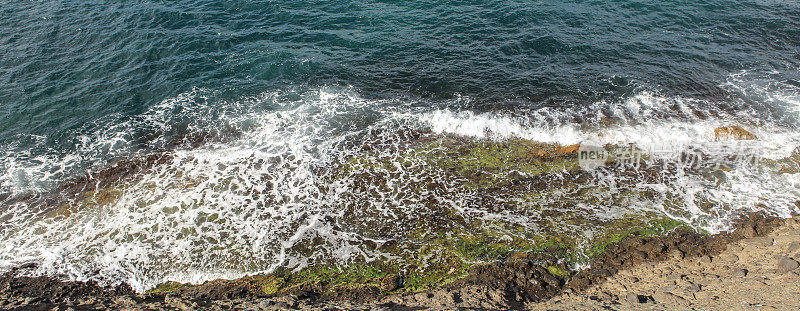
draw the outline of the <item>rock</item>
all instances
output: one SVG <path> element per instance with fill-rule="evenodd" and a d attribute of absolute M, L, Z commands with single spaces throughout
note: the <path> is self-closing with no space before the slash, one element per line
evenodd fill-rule
<path fill-rule="evenodd" d="M 637 297 L 639 301 L 639 303 L 653 303 L 655 302 L 652 296 L 646 295 L 637 295 Z"/>
<path fill-rule="evenodd" d="M 677 287 L 675 286 L 663 286 L 659 288 L 654 292 L 663 293 L 670 293 L 677 289 Z"/>
<path fill-rule="evenodd" d="M 709 256 L 705 255 L 706 256 L 702 256 L 699 261 L 703 264 L 709 264 L 711 263 L 713 259 Z"/>
<path fill-rule="evenodd" d="M 741 127 L 736 125 L 731 125 L 733 126 L 721 127 L 714 130 L 715 138 L 717 141 L 724 140 L 755 140 L 757 136 L 745 130 Z"/>
<path fill-rule="evenodd" d="M 763 248 L 764 247 L 769 247 L 773 245 L 774 245 L 774 239 L 770 237 L 752 237 L 754 238 L 749 238 L 742 241 L 743 242 L 748 245 L 750 245 Z"/>
<path fill-rule="evenodd" d="M 800 250 L 800 241 L 793 241 L 793 242 L 789 244 L 787 251 L 790 254 L 794 253 L 799 250 Z"/>
<path fill-rule="evenodd" d="M 637 295 L 633 293 L 627 293 L 629 294 L 620 297 L 620 302 L 622 302 L 628 304 L 638 304 L 638 295 Z"/>
<path fill-rule="evenodd" d="M 752 226 L 744 226 L 741 228 L 737 229 L 737 231 L 742 237 L 747 238 L 751 238 L 757 235 L 757 234 L 755 230 Z"/>
<path fill-rule="evenodd" d="M 762 276 L 756 276 L 752 277 L 749 277 L 744 281 L 752 283 L 757 283 L 761 285 L 766 285 L 768 280 L 768 279 Z"/>
<path fill-rule="evenodd" d="M 188 311 L 189 310 L 194 310 L 194 308 L 188 303 L 182 299 L 176 296 L 171 295 L 167 295 L 164 300 L 165 304 L 166 304 L 180 310 Z"/>
<path fill-rule="evenodd" d="M 654 293 L 653 298 L 657 303 L 668 304 L 683 304 L 687 301 L 685 299 L 679 296 L 675 295 L 670 292 L 656 291 L 658 292 Z"/>
<path fill-rule="evenodd" d="M 607 301 L 612 299 L 613 297 L 612 293 L 611 293 L 607 291 L 603 291 L 599 293 L 599 296 L 602 300 Z"/>
<path fill-rule="evenodd" d="M 779 274 L 784 274 L 792 271 L 800 267 L 800 263 L 799 263 L 793 259 L 786 257 L 782 257 L 782 258 L 778 260 L 776 271 Z"/>
<path fill-rule="evenodd" d="M 686 275 L 681 273 L 675 272 L 677 273 L 671 273 L 666 276 L 666 279 L 671 281 L 675 281 L 682 280 L 685 276 Z"/>
<path fill-rule="evenodd" d="M 96 299 L 92 297 L 87 297 L 85 298 L 79 298 L 78 301 L 78 305 L 90 305 L 95 303 L 96 301 Z"/>
<path fill-rule="evenodd" d="M 670 252 L 670 257 L 674 259 L 679 260 L 685 258 L 684 253 L 679 250 L 675 249 Z"/>
<path fill-rule="evenodd" d="M 135 306 L 136 302 L 132 297 L 128 296 L 119 296 L 121 297 L 117 297 L 112 301 L 117 305 L 123 307 L 130 307 Z"/>
<path fill-rule="evenodd" d="M 727 250 L 734 253 L 743 251 L 745 249 L 737 243 L 738 244 L 732 244 L 728 245 Z M 752 227 L 751 230 L 753 230 Z"/>
<path fill-rule="evenodd" d="M 732 252 L 727 252 L 718 256 L 719 259 L 723 261 L 733 262 L 737 262 L 740 259 L 739 256 Z"/>
<path fill-rule="evenodd" d="M 731 274 L 732 276 L 737 277 L 743 278 L 747 276 L 748 272 L 748 270 L 741 268 L 734 268 L 733 270 L 732 268 Z"/>
<path fill-rule="evenodd" d="M 654 300 L 652 296 L 640 295 L 632 293 L 627 294 L 627 295 L 620 297 L 620 300 L 628 304 L 637 304 L 650 303 L 654 302 Z"/>
<path fill-rule="evenodd" d="M 414 299 L 419 302 L 426 301 L 433 297 L 433 295 L 429 293 L 425 292 L 420 292 L 422 293 L 416 293 L 418 294 L 414 295 Z"/>
<path fill-rule="evenodd" d="M 258 306 L 262 309 L 267 309 L 273 306 L 274 304 L 274 302 L 269 300 L 263 300 L 258 303 Z"/>
<path fill-rule="evenodd" d="M 392 274 L 384 278 L 381 282 L 381 286 L 383 290 L 388 291 L 392 291 L 397 289 L 400 288 L 400 277 L 397 275 Z"/>

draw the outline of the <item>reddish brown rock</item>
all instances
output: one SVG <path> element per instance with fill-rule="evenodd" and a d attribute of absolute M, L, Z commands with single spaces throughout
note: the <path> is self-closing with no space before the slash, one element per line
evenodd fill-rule
<path fill-rule="evenodd" d="M 755 140 L 756 136 L 750 132 L 737 125 L 733 125 L 731 126 L 721 127 L 714 130 L 715 138 L 717 141 L 724 140 Z"/>

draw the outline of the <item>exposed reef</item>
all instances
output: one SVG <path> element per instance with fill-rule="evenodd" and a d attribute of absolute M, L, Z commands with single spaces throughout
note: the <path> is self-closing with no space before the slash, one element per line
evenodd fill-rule
<path fill-rule="evenodd" d="M 766 235 L 782 225 L 784 220 L 759 214 L 751 214 L 736 221 L 736 230 L 730 233 L 707 235 L 684 229 L 676 229 L 664 236 L 628 236 L 606 246 L 604 250 L 593 257 L 591 268 L 576 272 L 567 270 L 556 262 L 553 250 L 513 254 L 505 259 L 472 265 L 464 275 L 445 285 L 417 292 L 406 292 L 397 276 L 383 275 L 379 271 L 354 268 L 322 271 L 250 276 L 235 280 L 219 280 L 197 285 L 166 283 L 145 294 L 135 294 L 125 285 L 112 288 L 101 287 L 94 283 L 60 281 L 51 277 L 32 277 L 16 276 L 17 271 L 9 272 L 0 277 L 0 308 L 11 310 L 34 309 L 48 310 L 53 308 L 104 309 L 132 308 L 150 310 L 190 309 L 189 308 L 242 310 L 256 308 L 337 310 L 342 309 L 366 310 L 377 307 L 403 308 L 460 306 L 468 308 L 491 309 L 521 308 L 532 302 L 543 301 L 559 295 L 565 291 L 580 292 L 622 271 L 647 262 L 658 262 L 673 258 L 692 258 L 715 256 L 725 250 L 728 244 L 744 239 Z M 311 282 L 282 290 L 278 289 L 281 283 L 294 277 Z"/>
<path fill-rule="evenodd" d="M 683 257 L 716 254 L 730 241 L 766 233 L 781 222 L 770 215 L 749 216 L 734 225 L 735 231 L 712 236 L 701 230 L 715 213 L 741 213 L 699 194 L 688 199 L 662 189 L 682 186 L 676 176 L 691 173 L 696 182 L 713 186 L 726 183 L 727 166 L 678 167 L 673 163 L 648 157 L 624 158 L 624 152 L 641 152 L 630 146 L 607 145 L 603 147 L 610 155 L 596 172 L 580 168 L 580 145 L 564 146 L 517 139 L 493 141 L 417 132 L 389 152 L 377 142 L 363 144 L 359 151 L 314 170 L 318 174 L 315 185 L 324 195 L 342 189 L 330 203 L 335 212 L 324 216 L 321 221 L 353 238 L 343 242 L 374 256 L 332 257 L 322 251 L 334 243 L 319 236 L 300 237 L 281 252 L 307 261 L 284 264 L 264 273 L 266 258 L 248 258 L 246 252 L 211 238 L 203 240 L 211 250 L 224 253 L 225 267 L 246 267 L 247 276 L 233 280 L 214 280 L 199 284 L 180 283 L 168 279 L 143 293 L 133 294 L 125 285 L 110 292 L 91 283 L 61 282 L 54 286 L 55 278 L 28 278 L 14 270 L 5 276 L 8 292 L 24 295 L 38 286 L 88 289 L 70 294 L 43 294 L 52 296 L 48 303 L 65 304 L 63 296 L 136 297 L 137 301 L 166 302 L 168 296 L 195 302 L 238 299 L 282 299 L 289 296 L 311 303 L 346 300 L 379 303 L 415 304 L 407 298 L 425 292 L 452 293 L 477 286 L 491 291 L 500 305 L 513 307 L 554 297 L 566 289 L 582 290 L 623 269 L 678 254 Z M 77 214 L 114 209 L 124 193 L 163 190 L 141 177 L 156 173 L 171 179 L 163 184 L 178 190 L 198 187 L 203 181 L 174 169 L 173 149 L 185 145 L 176 143 L 170 148 L 119 162 L 69 182 L 47 196 L 14 198 L 5 203 L 26 202 L 40 210 L 35 216 L 55 222 L 73 218 Z M 262 206 L 280 205 L 288 200 L 269 191 L 252 192 Z M 735 127 L 715 130 L 717 138 L 754 139 Z M 198 213 L 197 223 L 225 224 L 225 216 L 218 213 Z M 794 157 L 765 163 L 785 172 L 795 163 Z M 184 269 L 166 257 L 154 259 L 160 264 L 153 269 Z M 197 208 L 197 203 L 162 209 L 169 214 Z M 231 191 L 237 186 L 230 183 L 215 184 L 215 191 Z M 209 138 L 188 140 L 189 147 L 196 148 Z M 269 186 L 275 181 L 266 176 L 259 182 Z M 192 235 L 198 232 L 183 230 L 178 235 Z M 156 276 L 165 275 L 158 271 L 144 271 Z M 695 210 L 690 213 L 685 207 L 689 203 Z"/>

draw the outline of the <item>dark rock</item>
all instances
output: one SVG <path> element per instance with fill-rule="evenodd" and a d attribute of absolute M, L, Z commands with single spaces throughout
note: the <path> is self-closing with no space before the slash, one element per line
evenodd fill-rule
<path fill-rule="evenodd" d="M 557 266 L 560 270 L 569 268 L 558 263 L 558 259 L 563 257 L 563 250 L 555 249 L 495 262 L 472 266 L 467 276 L 437 290 L 441 301 L 457 303 L 465 297 L 455 291 L 470 287 L 484 290 L 489 304 L 511 308 L 522 308 L 526 303 L 549 299 L 567 291 L 575 291 L 579 296 L 581 290 L 602 282 L 619 271 L 647 262 L 667 260 L 677 253 L 680 257 L 693 258 L 715 256 L 727 248 L 727 243 L 740 240 L 747 236 L 766 234 L 779 225 L 782 220 L 757 214 L 748 216 L 735 223 L 736 228 L 743 229 L 732 233 L 709 236 L 689 230 L 679 229 L 660 237 L 630 237 L 606 246 L 604 252 L 593 257 L 590 262 L 591 268 L 576 273 L 566 280 L 552 275 L 546 267 Z M 71 301 L 78 302 L 79 309 L 116 309 L 114 301 L 121 305 L 130 303 L 126 295 L 134 299 L 137 306 L 147 309 L 171 308 L 186 309 L 205 309 L 211 305 L 228 309 L 243 305 L 235 302 L 264 296 L 258 286 L 253 286 L 248 279 L 211 281 L 201 285 L 181 287 L 173 292 L 174 296 L 151 294 L 137 299 L 129 286 L 122 286 L 115 288 L 103 288 L 94 283 L 66 282 L 46 277 L 17 277 L 13 272 L 0 276 L 0 293 L 19 300 L 8 304 L 20 304 L 25 297 L 37 297 L 26 302 L 31 303 L 49 304 L 49 308 Z M 298 297 L 300 306 L 327 300 L 347 300 L 366 301 L 381 297 L 385 292 L 395 290 L 403 285 L 399 276 L 390 276 L 381 280 L 379 285 L 368 285 L 355 288 L 349 287 L 333 288 L 324 282 L 299 285 L 278 294 L 284 297 Z M 779 268 L 788 271 L 798 271 L 798 261 L 785 257 L 779 264 Z M 653 302 L 654 297 L 643 295 L 633 295 L 625 298 L 636 304 Z M 295 308 L 295 304 L 281 303 L 271 305 L 267 303 L 252 306 L 259 308 Z M 678 271 L 666 272 L 669 278 L 682 279 Z M 108 177 L 124 176 L 124 170 L 120 170 L 119 175 L 110 172 Z M 674 299 L 659 293 L 661 299 Z M 162 161 L 153 157 L 152 161 Z M 614 299 L 607 294 L 609 300 Z"/>
<path fill-rule="evenodd" d="M 399 288 L 400 288 L 401 278 L 397 275 L 393 274 L 384 278 L 381 283 L 382 289 L 386 291 L 393 291 Z"/>

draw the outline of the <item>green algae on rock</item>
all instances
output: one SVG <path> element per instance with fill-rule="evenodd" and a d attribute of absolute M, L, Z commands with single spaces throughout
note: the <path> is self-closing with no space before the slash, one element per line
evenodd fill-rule
<path fill-rule="evenodd" d="M 417 291 L 448 285 L 462 279 L 477 265 L 517 258 L 534 258 L 548 264 L 544 271 L 561 280 L 569 278 L 571 269 L 587 262 L 607 246 L 626 237 L 661 235 L 679 227 L 688 228 L 693 226 L 669 217 L 689 219 L 680 214 L 682 199 L 639 185 L 671 182 L 661 167 L 643 167 L 633 170 L 611 166 L 606 171 L 586 172 L 579 167 L 578 146 L 562 146 L 519 139 L 492 141 L 430 134 L 414 138 L 402 147 L 387 154 L 374 150 L 363 150 L 320 171 L 317 187 L 324 193 L 337 191 L 326 207 L 333 211 L 319 219 L 352 238 L 337 242 L 314 235 L 295 239 L 290 246 L 275 250 L 306 261 L 279 265 L 270 274 L 257 274 L 275 263 L 268 258 L 253 258 L 247 244 L 235 245 L 230 231 L 203 238 L 208 254 L 188 254 L 190 258 L 213 256 L 215 268 L 253 275 L 230 283 L 221 279 L 200 286 L 166 282 L 150 290 L 156 292 L 194 291 L 223 286 L 237 286 L 255 295 L 272 295 L 300 291 L 310 291 L 333 297 L 353 289 L 382 292 Z M 173 187 L 175 191 L 190 190 L 204 182 L 203 176 L 183 176 L 181 170 L 158 172 L 170 177 L 169 182 L 158 185 L 145 181 L 133 181 L 85 191 L 62 209 L 62 217 L 70 217 L 69 211 L 86 210 L 113 205 L 124 191 L 154 191 L 160 186 Z M 159 212 L 169 215 L 188 211 L 198 226 L 177 231 L 178 237 L 201 236 L 204 224 L 227 225 L 231 216 L 203 208 L 204 200 L 166 207 Z M 154 264 L 147 273 L 162 280 L 186 267 L 188 261 L 174 262 L 167 257 L 153 257 Z M 365 255 L 339 259 L 324 251 L 341 246 L 338 242 L 363 250 Z M 251 194 L 262 207 L 277 205 L 284 200 L 263 189 Z M 240 191 L 228 178 L 215 186 L 214 191 Z M 141 234 L 130 238 L 149 243 L 157 243 L 154 236 Z M 631 146 L 605 146 L 611 151 Z M 609 173 L 616 184 L 604 183 Z M 164 196 L 144 196 L 157 201 Z M 270 186 L 273 180 L 258 180 Z M 151 205 L 147 200 L 136 204 Z"/>

